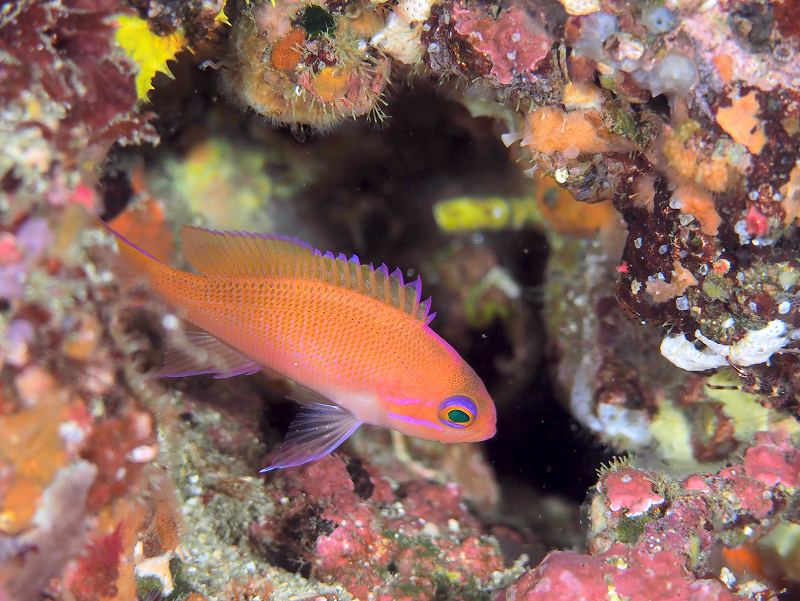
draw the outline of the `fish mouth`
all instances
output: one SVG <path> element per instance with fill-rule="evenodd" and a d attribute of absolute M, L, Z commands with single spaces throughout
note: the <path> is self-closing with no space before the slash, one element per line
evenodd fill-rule
<path fill-rule="evenodd" d="M 488 440 L 492 438 L 496 435 L 496 428 L 492 428 L 491 431 L 475 432 L 470 432 L 466 433 L 461 437 L 459 438 L 458 442 L 480 442 Z"/>

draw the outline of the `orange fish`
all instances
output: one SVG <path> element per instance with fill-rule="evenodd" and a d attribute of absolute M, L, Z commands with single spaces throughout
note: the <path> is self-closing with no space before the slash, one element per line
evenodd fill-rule
<path fill-rule="evenodd" d="M 177 270 L 157 260 L 109 228 L 118 240 L 122 276 L 145 279 L 151 288 L 194 327 L 186 333 L 196 352 L 168 351 L 161 375 L 173 377 L 207 373 L 223 378 L 265 370 L 277 373 L 294 384 L 293 398 L 303 404 L 273 462 L 262 471 L 300 465 L 327 455 L 345 441 L 362 423 L 391 428 L 407 435 L 448 443 L 486 440 L 495 434 L 495 406 L 482 381 L 453 348 L 428 326 L 435 314 L 430 312 L 430 299 L 421 302 L 421 280 L 406 284 L 399 269 L 390 275 L 386 266 L 362 265 L 356 256 L 324 254 L 303 242 L 280 236 L 242 232 L 223 232 L 185 226 L 183 230 L 183 254 L 199 274 Z"/>

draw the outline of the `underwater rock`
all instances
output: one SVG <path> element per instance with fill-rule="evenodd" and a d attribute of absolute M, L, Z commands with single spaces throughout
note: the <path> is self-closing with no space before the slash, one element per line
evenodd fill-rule
<path fill-rule="evenodd" d="M 324 581 L 339 582 L 354 596 L 363 599 L 384 598 L 435 599 L 437 594 L 458 598 L 469 598 L 488 588 L 503 568 L 503 561 L 496 542 L 487 536 L 476 519 L 468 512 L 455 485 L 442 485 L 415 481 L 407 482 L 396 490 L 370 466 L 358 460 L 329 457 L 307 465 L 290 469 L 270 478 L 266 490 L 277 509 L 268 521 L 256 521 L 251 530 L 251 543 L 273 561 L 293 569 L 300 569 Z"/>
<path fill-rule="evenodd" d="M 550 49 L 555 39 L 541 25 L 557 26 L 542 19 L 537 5 L 529 8 L 513 5 L 502 9 L 486 8 L 458 0 L 435 5 L 422 27 L 421 46 L 424 64 L 439 77 L 459 76 L 466 81 L 479 81 L 508 95 L 517 92 L 544 98 L 550 89 L 548 78 Z"/>
<path fill-rule="evenodd" d="M 634 601 L 650 599 L 690 599 L 729 600 L 749 598 L 776 599 L 778 591 L 751 578 L 717 578 L 710 570 L 713 548 L 720 546 L 736 548 L 745 541 L 752 543 L 763 537 L 783 519 L 796 520 L 790 508 L 796 503 L 797 490 L 793 483 L 800 474 L 800 449 L 787 435 L 762 433 L 746 453 L 744 463 L 735 463 L 714 474 L 699 474 L 688 477 L 682 484 L 663 474 L 648 473 L 627 465 L 614 464 L 603 471 L 591 504 L 590 556 L 568 551 L 555 551 L 505 592 L 505 599 L 550 599 L 554 595 L 564 599 L 599 598 L 614 594 Z"/>
<path fill-rule="evenodd" d="M 75 187 L 87 164 L 97 165 L 103 161 L 113 143 L 131 144 L 157 141 L 155 130 L 148 122 L 149 115 L 138 110 L 132 65 L 114 41 L 115 29 L 112 17 L 130 10 L 122 1 L 102 0 L 55 2 L 48 0 L 31 2 L 11 2 L 0 18 L 0 100 L 2 104 L 0 143 L 4 149 L 0 162 L 0 178 L 4 180 L 3 192 L 15 191 L 19 194 L 43 194 L 48 190 L 47 182 L 60 176 L 67 179 L 67 187 Z"/>

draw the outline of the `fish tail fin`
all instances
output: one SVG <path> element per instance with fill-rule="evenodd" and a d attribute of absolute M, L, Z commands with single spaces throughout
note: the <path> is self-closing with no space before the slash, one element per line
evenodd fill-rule
<path fill-rule="evenodd" d="M 116 231 L 104 222 L 100 222 L 106 230 L 113 235 L 117 242 L 118 252 L 114 269 L 124 286 L 130 287 L 142 281 L 152 284 L 156 283 L 173 269 L 163 263 Z"/>

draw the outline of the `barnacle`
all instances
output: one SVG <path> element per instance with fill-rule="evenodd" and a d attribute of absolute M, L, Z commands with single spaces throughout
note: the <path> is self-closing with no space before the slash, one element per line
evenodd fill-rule
<path fill-rule="evenodd" d="M 370 45 L 369 39 L 384 22 L 374 7 L 368 3 L 328 7 L 321 3 L 304 4 L 297 0 L 288 0 L 275 6 L 263 2 L 245 10 L 233 26 L 229 62 L 230 68 L 224 72 L 226 89 L 242 104 L 280 124 L 302 124 L 322 128 L 329 127 L 347 117 L 355 117 L 372 112 L 380 116 L 381 95 L 389 79 L 389 60 Z"/>

